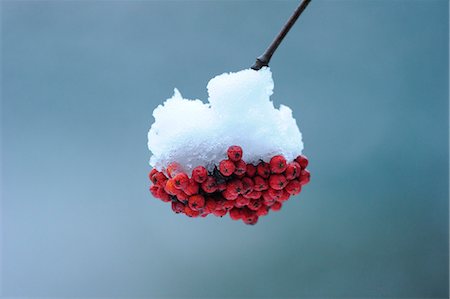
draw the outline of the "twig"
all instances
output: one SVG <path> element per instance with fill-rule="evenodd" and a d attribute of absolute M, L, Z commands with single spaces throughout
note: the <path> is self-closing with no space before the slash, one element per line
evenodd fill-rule
<path fill-rule="evenodd" d="M 257 58 L 255 64 L 251 68 L 255 70 L 260 70 L 263 66 L 267 66 L 272 56 L 284 38 L 296 21 L 300 15 L 305 9 L 311 0 L 303 0 L 297 8 L 284 26 L 280 32 L 273 41 L 263 54 Z"/>

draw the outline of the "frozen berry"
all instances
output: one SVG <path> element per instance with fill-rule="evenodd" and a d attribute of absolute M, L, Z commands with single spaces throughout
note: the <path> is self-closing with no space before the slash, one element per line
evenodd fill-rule
<path fill-rule="evenodd" d="M 168 179 L 162 172 L 158 172 L 152 176 L 152 180 L 153 184 L 163 187 L 164 187 Z"/>
<path fill-rule="evenodd" d="M 290 195 L 286 190 L 282 190 L 283 192 L 279 199 L 277 200 L 281 202 L 287 201 L 290 197 Z"/>
<path fill-rule="evenodd" d="M 308 160 L 306 156 L 302 155 L 298 156 L 295 160 L 298 162 L 302 169 L 305 169 L 308 165 Z"/>
<path fill-rule="evenodd" d="M 178 189 L 176 188 L 175 183 L 173 180 L 174 179 L 168 179 L 164 188 L 165 192 L 166 192 L 171 195 L 176 195 L 178 193 Z"/>
<path fill-rule="evenodd" d="M 266 180 L 259 176 L 255 176 L 253 180 L 254 180 L 254 190 L 259 191 L 267 190 L 269 186 L 267 180 Z"/>
<path fill-rule="evenodd" d="M 287 165 L 286 160 L 282 155 L 276 155 L 271 158 L 270 163 L 269 162 L 271 172 L 274 173 L 278 174 L 283 173 L 286 169 Z"/>
<path fill-rule="evenodd" d="M 208 198 L 207 198 L 205 202 L 205 208 L 204 208 L 208 213 L 212 213 L 216 208 L 216 203 L 214 199 Z"/>
<path fill-rule="evenodd" d="M 268 178 L 270 175 L 270 168 L 269 164 L 268 164 L 264 162 L 260 162 L 257 167 L 257 174 L 262 177 L 264 178 Z"/>
<path fill-rule="evenodd" d="M 205 204 L 205 200 L 203 196 L 201 195 L 194 195 L 189 197 L 188 202 L 190 208 L 198 211 L 204 208 Z"/>
<path fill-rule="evenodd" d="M 183 202 L 187 200 L 188 200 L 189 196 L 184 192 L 182 190 L 178 190 L 177 194 L 176 195 L 176 196 L 178 200 Z"/>
<path fill-rule="evenodd" d="M 270 195 L 268 191 L 264 191 L 262 194 L 263 201 L 266 206 L 270 206 L 277 200 L 271 196 L 273 195 Z"/>
<path fill-rule="evenodd" d="M 232 208 L 229 213 L 230 217 L 234 220 L 238 220 L 242 218 L 241 211 L 240 209 L 236 208 Z"/>
<path fill-rule="evenodd" d="M 227 209 L 227 211 L 231 209 L 235 206 L 235 202 L 232 200 L 226 200 L 228 201 L 224 202 L 223 206 L 226 211 Z"/>
<path fill-rule="evenodd" d="M 256 199 L 260 197 L 261 196 L 261 192 L 259 191 L 254 190 L 246 194 L 243 194 L 244 197 L 250 199 Z"/>
<path fill-rule="evenodd" d="M 219 169 L 220 173 L 224 176 L 228 176 L 232 175 L 235 170 L 235 166 L 232 160 L 222 160 L 219 164 Z"/>
<path fill-rule="evenodd" d="M 269 179 L 269 186 L 274 189 L 276 190 L 280 190 L 284 188 L 287 184 L 287 181 L 284 175 L 278 174 L 273 174 L 275 175 L 271 175 Z"/>
<path fill-rule="evenodd" d="M 223 209 L 219 209 L 218 211 L 217 209 L 213 211 L 213 214 L 218 217 L 223 217 L 225 214 L 226 216 L 227 210 Z"/>
<path fill-rule="evenodd" d="M 149 176 L 150 181 L 154 182 L 152 180 L 152 176 L 157 173 L 159 172 L 154 168 L 150 171 Z"/>
<path fill-rule="evenodd" d="M 229 201 L 234 200 L 238 197 L 238 193 L 231 191 L 228 189 L 226 189 L 226 190 L 222 192 L 222 196 L 227 200 Z"/>
<path fill-rule="evenodd" d="M 305 169 L 301 171 L 299 181 L 300 179 L 300 184 L 302 185 L 306 185 L 310 180 L 310 172 L 307 170 Z"/>
<path fill-rule="evenodd" d="M 217 185 L 217 191 L 222 191 L 226 190 L 227 186 L 227 183 L 225 182 L 223 182 Z"/>
<path fill-rule="evenodd" d="M 252 164 L 247 164 L 246 167 L 246 173 L 248 177 L 253 177 L 256 173 L 256 167 Z"/>
<path fill-rule="evenodd" d="M 238 160 L 240 161 L 235 162 L 235 169 L 234 174 L 240 176 L 240 175 L 244 175 L 246 172 L 246 163 L 242 160 Z"/>
<path fill-rule="evenodd" d="M 184 173 L 179 173 L 172 178 L 176 189 L 184 190 L 188 185 L 189 183 L 189 177 Z"/>
<path fill-rule="evenodd" d="M 266 206 L 262 206 L 256 211 L 256 215 L 260 216 L 264 216 L 268 214 L 268 208 Z"/>
<path fill-rule="evenodd" d="M 149 189 L 153 197 L 159 198 L 158 197 L 158 189 L 161 187 L 154 185 L 149 188 L 151 189 Z"/>
<path fill-rule="evenodd" d="M 254 199 L 256 198 L 252 198 L 252 200 L 251 198 L 248 205 L 248 209 L 249 207 L 250 209 L 255 211 L 259 209 L 263 204 L 263 200 L 260 198 Z"/>
<path fill-rule="evenodd" d="M 242 194 L 243 192 L 243 185 L 242 181 L 237 179 L 233 179 L 227 183 L 227 186 L 226 191 L 237 194 Z"/>
<path fill-rule="evenodd" d="M 188 195 L 194 195 L 198 193 L 199 193 L 199 184 L 192 178 L 188 180 L 190 181 L 189 182 L 186 188 L 184 188 L 184 192 Z"/>
<path fill-rule="evenodd" d="M 269 188 L 268 191 L 268 193 L 272 199 L 277 200 L 279 200 L 283 195 L 283 190 L 278 190 L 271 188 Z"/>
<path fill-rule="evenodd" d="M 228 158 L 233 161 L 238 161 L 242 158 L 242 154 L 243 152 L 241 147 L 239 146 L 233 145 L 235 146 L 230 146 L 227 151 Z"/>
<path fill-rule="evenodd" d="M 245 223 L 248 224 L 252 225 L 256 224 L 258 220 L 258 215 L 257 217 L 256 212 L 249 209 L 244 209 L 242 214 L 242 218 Z"/>
<path fill-rule="evenodd" d="M 297 178 L 300 173 L 301 169 L 300 165 L 296 162 L 295 161 L 288 164 L 286 169 L 285 171 L 285 175 L 287 180 L 292 180 L 296 178 Z"/>
<path fill-rule="evenodd" d="M 184 212 L 187 216 L 192 217 L 198 217 L 200 214 L 200 212 L 196 210 L 191 209 L 187 204 L 184 209 Z"/>
<path fill-rule="evenodd" d="M 202 183 L 207 179 L 208 173 L 205 167 L 201 166 L 196 166 L 192 171 L 192 179 L 198 183 Z"/>
<path fill-rule="evenodd" d="M 279 211 L 282 207 L 282 203 L 281 203 L 277 201 L 278 202 L 276 202 L 269 208 L 274 211 Z"/>
<path fill-rule="evenodd" d="M 217 189 L 217 184 L 215 179 L 213 178 L 215 177 L 208 176 L 208 177 L 205 182 L 202 183 L 201 186 L 204 192 L 205 191 L 207 193 L 212 193 L 216 191 Z"/>
<path fill-rule="evenodd" d="M 235 201 L 235 206 L 238 207 L 243 207 L 247 205 L 248 205 L 248 204 L 250 200 L 249 198 L 246 198 L 240 195 L 240 196 L 237 197 Z"/>
<path fill-rule="evenodd" d="M 248 177 L 245 177 L 241 179 L 243 188 L 242 194 L 246 194 L 252 191 L 253 191 L 254 185 L 253 181 L 252 179 Z"/>
<path fill-rule="evenodd" d="M 176 213 L 180 213 L 184 212 L 185 206 L 184 204 L 178 201 L 173 201 L 171 205 L 172 205 L 172 210 Z"/>
<path fill-rule="evenodd" d="M 167 202 L 171 201 L 169 194 L 166 192 L 165 192 L 164 188 L 160 187 L 157 192 L 157 197 L 161 199 L 163 202 Z"/>
<path fill-rule="evenodd" d="M 169 164 L 166 169 L 166 173 L 168 174 L 169 178 L 172 178 L 179 173 L 182 172 L 182 168 L 180 164 L 176 162 L 173 162 Z"/>
<path fill-rule="evenodd" d="M 301 186 L 300 181 L 296 180 L 293 180 L 289 182 L 285 188 L 285 189 L 288 193 L 292 195 L 296 195 L 300 193 L 301 191 Z"/>

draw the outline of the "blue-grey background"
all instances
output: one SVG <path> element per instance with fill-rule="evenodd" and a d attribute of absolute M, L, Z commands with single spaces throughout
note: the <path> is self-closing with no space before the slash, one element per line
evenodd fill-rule
<path fill-rule="evenodd" d="M 291 106 L 304 136 L 305 154 L 309 157 L 312 182 L 278 212 L 264 218 L 253 228 L 227 218 L 190 219 L 173 213 L 169 206 L 149 196 L 147 132 L 153 120 L 151 110 L 171 95 L 176 85 L 187 98 L 207 99 L 206 84 L 216 74 L 248 68 L 271 41 L 296 5 L 297 1 L 203 1 L 193 2 L 171 1 L 1 1 L 2 100 L 2 224 L 2 292 L 3 296 L 60 297 L 448 297 L 448 0 L 421 1 L 312 1 L 271 61 L 275 84 L 274 102 Z"/>

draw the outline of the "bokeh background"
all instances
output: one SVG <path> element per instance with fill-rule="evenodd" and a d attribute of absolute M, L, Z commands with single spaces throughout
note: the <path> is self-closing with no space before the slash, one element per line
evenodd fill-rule
<path fill-rule="evenodd" d="M 1 138 L 2 162 L 1 171 L 2 295 L 6 297 L 237 297 L 407 297 L 448 298 L 448 186 L 448 109 L 448 1 L 442 0 L 312 1 L 271 61 L 275 84 L 274 103 L 290 105 L 304 136 L 305 153 L 310 159 L 311 183 L 277 213 L 264 218 L 253 228 L 227 218 L 190 219 L 173 214 L 169 206 L 149 196 L 147 134 L 155 107 L 171 95 L 177 86 L 185 97 L 207 100 L 206 83 L 215 75 L 249 67 L 271 41 L 299 2 L 295 1 L 1 1 L 2 106 Z"/>

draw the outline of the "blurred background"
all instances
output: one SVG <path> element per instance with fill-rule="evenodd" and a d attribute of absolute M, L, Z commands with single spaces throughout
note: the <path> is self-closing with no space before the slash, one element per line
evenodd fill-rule
<path fill-rule="evenodd" d="M 2 106 L 1 133 L 2 165 L 1 169 L 2 295 L 6 297 L 118 297 L 186 298 L 215 297 L 407 297 L 448 298 L 448 186 L 448 128 L 448 0 L 313 1 L 273 57 L 271 65 L 275 83 L 274 103 L 291 106 L 304 137 L 305 153 L 309 158 L 312 180 L 299 196 L 292 198 L 280 211 L 263 218 L 253 228 L 227 218 L 190 219 L 173 213 L 170 207 L 149 195 L 147 132 L 153 120 L 152 109 L 172 95 L 175 86 L 188 98 L 207 99 L 206 84 L 214 75 L 248 68 L 272 41 L 299 1 L 1 1 Z"/>

